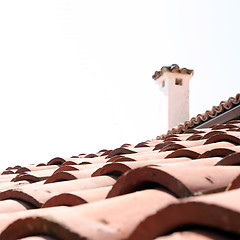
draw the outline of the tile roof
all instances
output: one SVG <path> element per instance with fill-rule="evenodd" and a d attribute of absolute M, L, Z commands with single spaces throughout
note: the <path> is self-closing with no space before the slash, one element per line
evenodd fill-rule
<path fill-rule="evenodd" d="M 204 123 L 209 121 L 226 112 L 234 108 L 235 107 L 240 105 L 240 95 L 239 93 L 234 97 L 230 97 L 229 99 L 225 101 L 221 101 L 219 105 L 217 106 L 213 106 L 211 110 L 207 110 L 204 114 L 199 114 L 195 117 L 194 117 L 187 121 L 169 130 L 167 133 L 157 137 L 159 139 L 163 138 L 167 135 L 169 135 L 179 133 L 195 131 L 191 129 L 193 129 Z M 220 129 L 221 129 L 222 125 L 216 125 L 214 128 L 215 130 Z M 230 128 L 235 127 L 235 125 L 231 125 L 230 122 L 228 126 Z M 225 124 L 223 127 L 225 128 Z"/>
<path fill-rule="evenodd" d="M 159 240 L 192 239 L 203 240 L 222 239 L 240 239 L 240 119 L 223 124 L 219 128 L 215 126 L 167 135 L 161 139 L 155 139 L 142 142 L 138 144 L 124 144 L 118 148 L 111 150 L 102 150 L 95 154 L 82 154 L 68 158 L 55 158 L 47 162 L 23 167 L 19 166 L 9 167 L 0 174 L 0 239 L 44 240 L 61 239 L 117 239 L 155 239 Z"/>

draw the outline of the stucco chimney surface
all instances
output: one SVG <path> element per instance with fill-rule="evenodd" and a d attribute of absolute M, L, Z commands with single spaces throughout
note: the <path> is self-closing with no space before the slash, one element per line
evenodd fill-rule
<path fill-rule="evenodd" d="M 187 120 L 189 120 L 189 82 L 193 75 L 193 71 L 185 68 L 180 68 L 176 63 L 168 67 L 162 67 L 160 71 L 156 71 L 152 77 L 160 87 L 160 91 L 161 95 L 160 97 L 161 117 L 161 125 L 169 129 L 183 123 Z"/>

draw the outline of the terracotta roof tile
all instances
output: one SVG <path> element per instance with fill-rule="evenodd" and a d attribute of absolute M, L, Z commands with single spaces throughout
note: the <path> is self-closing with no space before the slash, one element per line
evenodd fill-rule
<path fill-rule="evenodd" d="M 218 229 L 220 231 L 225 231 L 225 235 L 226 234 L 231 237 L 231 234 L 235 234 L 239 235 L 239 231 L 240 211 L 239 202 L 240 190 L 233 190 L 228 192 L 220 193 L 213 194 L 186 199 L 174 204 L 171 204 L 167 207 L 163 209 L 162 208 L 156 213 L 148 217 L 142 222 L 138 226 L 129 238 L 130 239 L 152 239 L 158 236 L 160 236 L 172 231 L 177 228 L 189 226 L 193 225 L 196 226 L 204 226 L 210 228 Z M 160 222 L 162 223 L 162 219 L 165 219 L 164 224 L 159 224 Z"/>
<path fill-rule="evenodd" d="M 151 166 L 146 166 L 148 167 L 143 167 L 132 170 L 123 174 L 113 186 L 111 190 L 108 195 L 108 197 L 112 197 L 125 194 L 147 188 L 159 188 L 170 193 L 174 196 L 181 198 L 204 193 L 204 192 L 217 191 L 225 189 L 240 173 L 240 168 L 233 166 L 212 167 L 212 166 L 192 168 L 194 167 L 179 167 L 175 168 L 171 167 Z"/>
<path fill-rule="evenodd" d="M 0 215 L 0 233 L 1 231 L 0 239 L 16 239 L 25 236 L 29 236 L 37 234 L 43 234 L 57 238 L 64 239 L 126 239 L 133 231 L 136 227 L 141 222 L 147 217 L 155 213 L 157 209 L 163 208 L 171 203 L 176 202 L 175 198 L 168 194 L 157 190 L 146 190 L 105 200 L 72 207 L 56 207 L 25 211 L 21 212 L 16 212 L 14 215 L 8 216 L 4 214 Z M 71 218 L 66 218 L 66 216 L 71 216 Z"/>
<path fill-rule="evenodd" d="M 91 189 L 66 193 L 63 193 L 55 196 L 46 201 L 44 205 L 42 206 L 43 208 L 57 206 L 74 206 L 82 204 L 96 201 L 105 199 L 112 187 L 110 186 L 106 186 L 108 187 L 102 187 Z"/>
<path fill-rule="evenodd" d="M 18 240 L 57 240 L 55 238 L 44 236 L 29 236 L 31 237 L 26 237 L 25 239 L 25 237 Z"/>
<path fill-rule="evenodd" d="M 0 239 L 18 239 L 33 240 L 56 239 L 91 239 L 95 240 L 122 239 L 201 239 L 205 240 L 216 239 L 239 239 L 240 215 L 239 201 L 240 195 L 240 121 L 232 121 L 231 122 L 199 130 L 189 130 L 185 133 L 176 133 L 168 136 L 164 139 L 157 139 L 149 140 L 135 144 L 126 144 L 111 151 L 103 150 L 95 154 L 84 154 L 70 158 L 54 158 L 46 164 L 10 167 L 6 170 L 9 174 L 0 174 Z"/>
<path fill-rule="evenodd" d="M 166 236 L 163 236 L 155 238 L 154 240 L 224 240 L 237 239 L 237 236 L 235 236 L 232 234 L 230 234 L 230 238 L 226 233 L 219 231 L 219 232 L 212 230 L 203 230 L 195 229 L 197 230 L 192 230 L 186 231 L 188 230 L 176 232 Z"/>
<path fill-rule="evenodd" d="M 171 66 L 166 66 L 162 67 L 160 71 L 156 71 L 154 75 L 151 77 L 155 80 L 156 80 L 166 72 L 178 73 L 187 74 L 193 75 L 194 70 L 190 70 L 186 68 L 178 68 L 180 67 L 176 64 L 172 64 Z"/>

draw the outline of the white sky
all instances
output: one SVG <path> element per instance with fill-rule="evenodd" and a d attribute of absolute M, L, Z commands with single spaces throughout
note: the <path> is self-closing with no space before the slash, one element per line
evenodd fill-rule
<path fill-rule="evenodd" d="M 103 148 L 112 149 L 118 147 L 124 143 L 136 143 L 154 138 L 166 130 L 161 129 L 159 122 L 161 114 L 159 99 L 159 89 L 152 78 L 154 72 L 164 66 L 176 63 L 180 66 L 195 70 L 194 76 L 190 83 L 190 113 L 192 117 L 209 109 L 239 92 L 240 86 L 239 73 L 240 39 L 240 0 L 172 1 L 168 0 L 146 1 L 111 1 L 81 1 L 23 0 L 11 1 L 0 1 L 0 100 L 1 104 L 0 161 L 0 169 L 17 165 L 25 166 L 31 163 L 47 162 L 54 157 L 68 157 L 82 153 L 95 153 Z"/>

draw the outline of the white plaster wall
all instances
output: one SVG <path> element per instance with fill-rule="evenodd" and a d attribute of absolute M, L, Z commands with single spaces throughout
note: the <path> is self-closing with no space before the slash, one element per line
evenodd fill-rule
<path fill-rule="evenodd" d="M 159 83 L 160 91 L 160 104 L 161 112 L 160 123 L 166 130 L 179 125 L 179 124 L 183 123 L 187 120 L 189 120 L 189 81 L 192 76 L 188 74 L 174 73 L 167 72 L 157 80 L 158 85 Z M 175 85 L 175 81 L 176 77 L 182 79 L 182 85 Z M 165 85 L 166 86 L 162 87 L 162 82 L 165 81 Z"/>
<path fill-rule="evenodd" d="M 189 79 L 190 81 L 189 75 L 185 74 L 180 74 L 174 73 L 176 74 L 171 73 L 173 74 L 169 74 L 168 81 L 168 107 L 169 111 L 168 112 L 168 128 L 171 128 L 183 123 L 187 120 L 189 120 Z M 176 85 L 175 82 L 176 78 L 181 78 L 182 80 L 182 85 Z"/>
<path fill-rule="evenodd" d="M 160 94 L 160 114 L 161 112 L 160 120 L 160 124 L 161 128 L 165 133 L 168 129 L 168 81 L 166 81 L 167 80 L 163 79 L 159 82 Z M 165 81 L 165 85 L 166 86 L 162 87 L 162 81 L 164 80 L 166 80 Z"/>

